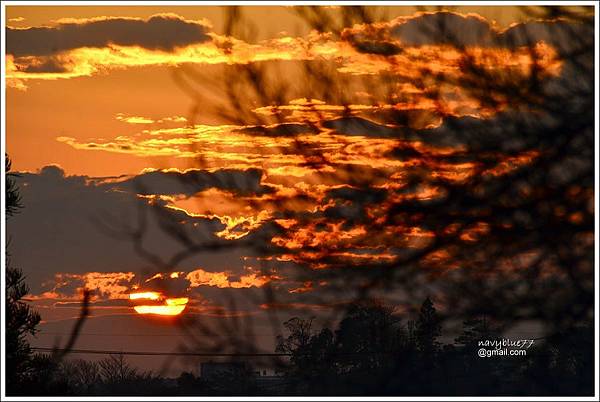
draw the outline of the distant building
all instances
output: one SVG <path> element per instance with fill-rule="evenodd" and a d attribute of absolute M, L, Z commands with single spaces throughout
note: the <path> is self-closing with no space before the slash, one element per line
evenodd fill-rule
<path fill-rule="evenodd" d="M 261 375 L 255 377 L 255 382 L 259 389 L 261 389 L 267 394 L 282 394 L 285 388 L 285 380 L 283 376 L 275 375 Z"/>
<path fill-rule="evenodd" d="M 243 362 L 229 361 L 231 362 L 218 362 L 211 361 L 207 362 L 202 362 L 200 365 L 200 378 L 208 379 L 225 375 L 229 375 L 233 376 L 240 375 L 252 375 L 251 367 L 247 363 Z"/>
<path fill-rule="evenodd" d="M 271 370 L 262 369 L 258 370 L 252 367 L 249 363 L 237 361 L 221 362 L 210 361 L 200 363 L 199 370 L 200 377 L 209 381 L 214 380 L 218 381 L 219 377 L 226 376 L 240 376 L 253 381 L 261 389 L 268 393 L 280 394 L 284 389 L 284 377 L 277 375 Z"/>

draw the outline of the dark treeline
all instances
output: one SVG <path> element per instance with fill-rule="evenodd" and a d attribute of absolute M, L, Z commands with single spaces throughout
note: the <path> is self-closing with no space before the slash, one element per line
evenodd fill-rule
<path fill-rule="evenodd" d="M 313 331 L 310 320 L 292 319 L 285 324 L 289 332 L 289 337 L 279 339 L 278 350 L 292 352 L 290 367 L 285 371 L 290 393 L 320 395 L 569 395 L 593 394 L 593 324 L 583 324 L 580 331 L 562 334 L 550 339 L 535 340 L 524 356 L 502 356 L 478 357 L 479 341 L 501 340 L 500 325 L 489 321 L 484 315 L 463 322 L 462 333 L 449 343 L 442 342 L 441 320 L 431 300 L 426 298 L 416 319 L 405 321 L 391 307 L 375 302 L 352 304 L 335 331 L 325 328 Z M 495 348 L 488 345 L 487 350 Z"/>
<path fill-rule="evenodd" d="M 298 395 L 586 395 L 593 393 L 593 323 L 582 323 L 577 330 L 550 338 L 536 339 L 530 347 L 524 346 L 525 356 L 500 356 L 478 357 L 479 349 L 494 350 L 494 346 L 480 346 L 480 342 L 507 339 L 499 331 L 500 326 L 484 316 L 465 321 L 461 332 L 453 341 L 443 342 L 441 320 L 431 300 L 426 298 L 417 316 L 407 321 L 394 307 L 375 301 L 351 304 L 335 329 L 316 327 L 314 318 L 292 318 L 284 323 L 286 334 L 278 336 L 276 352 L 291 355 L 286 365 L 267 381 L 253 372 L 250 364 L 240 364 L 236 370 L 226 370 L 207 377 L 185 371 L 176 380 L 133 368 L 122 355 L 113 355 L 96 362 L 79 359 L 66 359 L 56 364 L 49 356 L 37 355 L 35 359 L 44 370 L 39 371 L 37 377 L 28 379 L 19 393 L 30 395 Z M 521 338 L 510 337 L 513 342 Z"/>

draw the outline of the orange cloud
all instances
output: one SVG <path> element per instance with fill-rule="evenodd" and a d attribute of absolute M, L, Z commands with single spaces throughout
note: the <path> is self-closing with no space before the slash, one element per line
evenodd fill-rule
<path fill-rule="evenodd" d="M 159 119 L 155 119 L 147 117 L 139 116 L 130 116 L 123 113 L 117 113 L 115 117 L 118 121 L 130 124 L 150 124 L 155 123 L 159 124 L 168 123 L 187 123 L 187 118 L 180 116 L 174 116 L 164 117 Z"/>
<path fill-rule="evenodd" d="M 474 64 L 488 71 L 529 73 L 535 58 L 527 48 L 515 49 L 472 45 L 463 51 L 447 45 L 427 44 L 420 46 L 401 46 L 402 51 L 384 55 L 366 52 L 349 39 L 336 40 L 328 33 L 318 34 L 314 32 L 303 38 L 286 36 L 250 43 L 231 37 L 220 36 L 214 33 L 200 34 L 211 39 L 205 42 L 198 37 L 193 40 L 178 42 L 174 48 L 171 44 L 143 44 L 143 40 L 131 40 L 111 41 L 103 37 L 105 45 L 94 47 L 80 47 L 65 45 L 62 52 L 52 53 L 28 51 L 27 45 L 16 42 L 24 30 L 11 29 L 8 39 L 9 51 L 6 58 L 6 76 L 9 87 L 24 88 L 27 80 L 36 79 L 49 80 L 87 76 L 110 70 L 154 65 L 175 66 L 186 64 L 244 64 L 256 62 L 282 60 L 319 60 L 336 62 L 340 73 L 370 75 L 388 72 L 414 79 L 433 73 L 442 73 L 452 75 L 457 79 L 464 75 L 462 68 L 466 60 L 472 60 Z M 534 52 L 539 55 L 535 64 L 548 74 L 557 74 L 560 70 L 560 64 L 552 47 L 539 40 Z M 156 16 L 147 21 L 113 18 L 113 23 L 146 24 L 155 18 L 164 18 L 186 26 L 198 24 L 175 15 L 165 17 Z M 65 30 L 75 30 L 94 24 L 109 24 L 111 20 L 102 19 L 65 25 Z M 63 32 L 59 44 L 68 43 L 72 34 Z M 46 27 L 50 35 L 61 29 L 61 24 L 56 28 Z M 383 25 L 389 30 L 394 22 Z"/>
<path fill-rule="evenodd" d="M 231 276 L 225 272 L 211 272 L 200 269 L 198 269 L 188 273 L 186 277 L 190 282 L 190 287 L 207 286 L 213 286 L 221 288 L 240 288 L 261 287 L 271 280 L 269 277 L 264 276 L 253 273 L 240 276 L 239 280 L 235 281 L 230 280 Z"/>
<path fill-rule="evenodd" d="M 149 118 L 142 117 L 138 116 L 127 116 L 121 113 L 118 113 L 115 118 L 120 121 L 131 124 L 150 124 L 155 122 L 155 121 Z"/>
<path fill-rule="evenodd" d="M 131 283 L 135 276 L 134 272 L 90 272 L 82 274 L 62 273 L 56 273 L 53 279 L 42 284 L 42 287 L 48 286 L 52 286 L 51 291 L 46 291 L 39 295 L 33 295 L 32 298 L 39 299 L 79 299 L 81 290 L 86 289 L 92 291 L 92 300 L 109 300 L 128 299 Z"/>

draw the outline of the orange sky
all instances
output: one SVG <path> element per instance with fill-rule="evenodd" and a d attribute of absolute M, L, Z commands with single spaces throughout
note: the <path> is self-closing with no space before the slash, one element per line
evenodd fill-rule
<path fill-rule="evenodd" d="M 272 244 L 293 249 L 332 243 L 342 245 L 340 259 L 389 259 L 389 253 L 373 245 L 382 241 L 397 245 L 425 244 L 431 235 L 416 228 L 392 228 L 374 238 L 360 227 L 342 231 L 342 222 L 315 221 L 307 226 L 293 219 L 276 219 L 282 207 L 295 212 L 315 212 L 328 207 L 327 194 L 357 178 L 352 168 L 363 169 L 362 179 L 382 189 L 402 189 L 406 170 L 422 166 L 444 180 L 460 182 L 479 172 L 476 163 L 435 163 L 422 158 L 399 159 L 392 153 L 400 144 L 430 155 L 451 155 L 462 150 L 461 145 L 443 146 L 386 137 L 397 129 L 386 121 L 386 113 L 407 113 L 407 130 L 443 130 L 445 118 L 492 119 L 509 105 L 501 98 L 496 106 L 484 105 L 453 82 L 463 79 L 463 52 L 442 43 L 417 43 L 423 40 L 418 31 L 389 33 L 442 14 L 467 44 L 464 52 L 487 73 L 527 78 L 533 58 L 530 48 L 493 45 L 516 23 L 529 21 L 530 13 L 521 7 L 461 7 L 439 14 L 410 7 L 372 8 L 380 22 L 348 27 L 337 38 L 332 32 L 311 32 L 293 7 L 244 7 L 244 27 L 255 26 L 257 31 L 246 35 L 235 30 L 230 38 L 224 35 L 225 8 L 217 7 L 65 7 L 10 6 L 6 18 L 11 28 L 7 50 L 7 150 L 13 161 L 13 170 L 35 172 L 49 165 L 66 179 L 78 176 L 102 178 L 90 183 L 96 186 L 118 186 L 137 175 L 181 175 L 191 168 L 217 172 L 227 169 L 245 174 L 252 168 L 259 173 L 256 185 L 268 189 L 262 194 L 237 194 L 229 188 L 211 188 L 195 193 L 138 195 L 150 205 L 161 204 L 172 214 L 181 213 L 189 219 L 210 220 L 221 226 L 213 235 L 231 241 L 247 238 L 271 220 L 291 230 L 287 235 L 273 237 Z M 239 79 L 243 110 L 217 109 L 226 98 L 228 83 L 238 84 L 237 67 L 243 69 L 255 62 L 267 71 L 266 87 L 290 83 L 278 103 L 262 103 L 251 82 Z M 234 278 L 226 266 L 212 273 L 197 265 L 186 267 L 192 286 L 259 287 L 273 279 L 249 268 Z M 134 274 L 107 270 L 126 279 L 91 280 L 102 273 L 57 273 L 57 284 L 63 276 L 97 288 L 109 298 L 125 299 Z M 562 66 L 554 47 L 540 39 L 532 49 L 545 79 L 560 75 Z M 399 53 L 385 56 L 366 54 L 351 42 L 369 39 L 368 34 L 403 48 Z M 321 88 L 304 72 L 304 63 L 311 63 L 339 79 L 340 96 L 331 98 L 334 88 Z M 501 175 L 536 158 L 535 151 L 499 159 L 501 163 L 482 173 Z M 449 82 L 435 89 L 441 93 L 437 100 L 429 98 L 427 84 L 416 84 L 431 74 L 445 74 Z M 430 187 L 404 197 L 431 199 L 442 196 L 438 188 Z M 315 152 L 328 161 L 325 165 L 307 164 L 306 153 Z M 43 295 L 67 298 L 74 296 L 60 292 L 60 287 L 45 286 Z M 37 32 L 26 27 L 46 28 L 46 36 L 11 37 Z M 368 211 L 373 220 L 386 213 L 384 205 Z M 316 225 L 326 225 L 321 236 L 312 234 Z M 352 247 L 365 247 L 371 254 L 359 255 Z M 299 262 L 298 257 L 282 255 L 279 260 Z M 320 258 L 318 252 L 303 256 L 309 261 Z M 327 7 L 324 12 L 335 16 L 341 10 Z M 396 87 L 393 80 L 387 81 L 388 73 L 400 80 Z M 186 87 L 176 81 L 181 76 L 189 81 Z M 164 24 L 179 25 L 171 33 Z M 157 34 L 151 30 L 158 23 L 163 24 Z M 184 41 L 169 49 L 169 41 Z M 147 30 L 140 36 L 136 33 L 140 26 Z M 339 119 L 349 110 L 350 120 Z M 95 32 L 85 30 L 96 23 Z M 301 130 L 290 136 L 286 130 Z"/>
<path fill-rule="evenodd" d="M 169 116 L 189 116 L 194 103 L 172 79 L 176 67 L 165 65 L 150 65 L 135 67 L 122 67 L 93 75 L 67 79 L 29 81 L 27 90 L 7 89 L 7 117 L 6 121 L 7 149 L 14 161 L 14 169 L 34 171 L 48 164 L 59 164 L 70 174 L 100 176 L 136 173 L 147 167 L 189 167 L 189 161 L 176 158 L 156 156 L 149 158 L 132 157 L 126 154 L 99 152 L 83 152 L 55 139 L 67 136 L 81 142 L 102 138 L 108 140 L 121 136 L 137 134 L 141 126 L 129 125 L 115 119 L 119 113 L 132 116 L 150 117 L 157 120 Z M 18 27 L 52 25 L 58 20 L 67 18 L 78 19 L 102 16 L 146 18 L 158 13 L 170 12 L 190 20 L 207 20 L 216 34 L 223 34 L 224 9 L 220 7 L 145 7 L 9 6 L 5 15 L 9 26 Z M 283 36 L 302 37 L 308 33 L 307 25 L 288 7 L 245 7 L 244 12 L 251 21 L 256 22 L 257 34 L 253 41 L 267 40 Z M 459 7 L 454 10 L 464 13 L 474 12 L 497 23 L 498 28 L 505 28 L 512 23 L 526 20 L 527 14 L 522 7 Z M 390 20 L 399 16 L 409 16 L 415 13 L 415 7 L 387 7 L 376 13 Z M 223 65 L 211 64 L 201 68 L 208 75 L 219 75 Z M 202 114 L 199 119 L 208 124 L 215 123 L 215 116 Z M 151 125 L 146 128 L 154 129 L 158 125 Z M 284 64 L 283 69 L 291 68 Z"/>
<path fill-rule="evenodd" d="M 448 14 L 433 8 L 395 7 L 377 8 L 377 23 L 346 26 L 340 32 L 311 30 L 293 7 L 242 7 L 247 22 L 227 37 L 224 7 L 177 6 L 11 6 L 6 8 L 7 37 L 6 149 L 13 162 L 13 170 L 23 173 L 20 184 L 26 208 L 9 222 L 14 241 L 11 254 L 32 280 L 31 297 L 50 326 L 72 319 L 82 287 L 93 289 L 96 317 L 133 314 L 130 293 L 160 294 L 160 305 L 136 306 L 138 311 L 166 310 L 211 317 L 259 315 L 271 305 L 256 302 L 270 285 L 286 307 L 327 308 L 338 301 L 310 299 L 330 282 L 311 280 L 298 267 L 307 267 L 309 272 L 393 260 L 395 250 L 425 248 L 435 236 L 430 230 L 404 222 L 385 221 L 391 207 L 404 201 L 435 202 L 445 196 L 439 183 L 460 184 L 476 176 L 498 177 L 531 163 L 540 155 L 536 150 L 511 152 L 490 148 L 479 151 L 478 156 L 493 161 L 484 166 L 466 153 L 468 146 L 451 129 L 451 122 L 480 127 L 510 117 L 512 111 L 531 109 L 490 90 L 486 100 L 461 86 L 469 77 L 469 64 L 494 81 L 526 82 L 535 70 L 544 85 L 565 73 L 559 50 L 537 26 L 533 30 L 536 39 L 531 47 L 524 46 L 517 27 L 532 25 L 530 12 L 522 7 L 488 6 L 456 7 Z M 148 223 L 151 234 L 139 248 L 97 229 L 104 224 L 115 224 L 125 231 L 139 222 L 137 214 L 157 210 L 174 219 L 168 225 L 158 217 Z M 458 46 L 424 36 L 417 28 L 438 16 L 448 23 L 462 45 Z M 193 237 L 233 246 L 178 258 Z M 474 222 L 464 229 L 462 241 L 474 243 L 489 230 L 485 222 Z M 355 206 L 350 202 L 365 184 L 378 195 Z M 411 186 L 412 175 L 422 175 L 435 184 Z M 265 256 L 251 249 L 262 242 L 273 253 Z M 237 307 L 228 306 L 226 296 L 241 294 Z M 239 104 L 228 103 L 230 92 L 240 95 Z M 433 269 L 443 254 L 429 255 Z M 334 6 L 323 11 L 333 16 L 340 11 Z M 379 225 L 376 234 L 368 230 L 371 224 Z M 252 82 L 251 73 L 265 76 Z M 322 263 L 326 254 L 334 262 Z M 165 235 L 172 228 L 176 236 Z"/>

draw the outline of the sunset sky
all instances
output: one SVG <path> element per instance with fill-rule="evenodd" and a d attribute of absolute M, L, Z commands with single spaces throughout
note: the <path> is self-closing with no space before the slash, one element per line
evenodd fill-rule
<path fill-rule="evenodd" d="M 401 250 L 424 248 L 434 237 L 425 227 L 385 222 L 386 204 L 404 199 L 434 202 L 443 193 L 437 186 L 407 186 L 409 169 L 423 171 L 444 183 L 462 182 L 476 175 L 500 176 L 536 160 L 536 150 L 481 149 L 496 160 L 484 169 L 462 155 L 468 138 L 449 134 L 450 121 L 482 128 L 511 118 L 511 111 L 520 107 L 507 98 L 484 102 L 458 85 L 465 77 L 463 51 L 435 38 L 440 20 L 478 67 L 491 74 L 528 79 L 534 62 L 544 83 L 562 79 L 568 70 L 560 56 L 570 21 L 539 21 L 524 7 L 464 6 L 445 10 L 407 6 L 373 9 L 378 21 L 368 24 L 341 23 L 338 32 L 313 30 L 295 7 L 241 7 L 246 23 L 227 34 L 227 7 L 203 6 L 10 6 L 6 7 L 6 149 L 18 173 L 24 209 L 8 222 L 11 261 L 26 273 L 32 301 L 44 320 L 33 346 L 53 346 L 57 338 L 65 339 L 78 313 L 82 288 L 92 289 L 92 313 L 77 348 L 172 351 L 189 341 L 167 317 L 137 314 L 131 294 L 150 291 L 147 305 L 186 305 L 181 314 L 218 326 L 218 320 L 250 317 L 256 324 L 255 335 L 264 349 L 272 351 L 274 333 L 266 313 L 277 309 L 279 323 L 294 314 L 320 312 L 353 297 L 353 291 L 328 293 L 329 279 L 312 280 L 311 272 L 392 261 Z M 266 75 L 256 88 L 235 72 L 250 65 Z M 474 242 L 489 229 L 476 222 L 464 232 L 464 242 Z M 151 368 L 161 367 L 161 359 L 139 358 L 134 363 Z M 365 183 L 380 191 L 361 197 L 358 189 Z M 427 80 L 433 74 L 443 74 L 448 81 L 442 86 Z M 308 72 L 308 68 L 334 78 L 331 84 Z M 192 240 L 210 244 L 213 248 L 195 250 Z M 340 9 L 328 6 L 322 12 L 335 18 Z M 130 235 L 144 224 L 138 244 Z M 431 269 L 436 269 L 440 256 L 431 255 Z M 231 104 L 231 87 L 242 103 Z M 439 155 L 457 156 L 440 163 Z"/>

